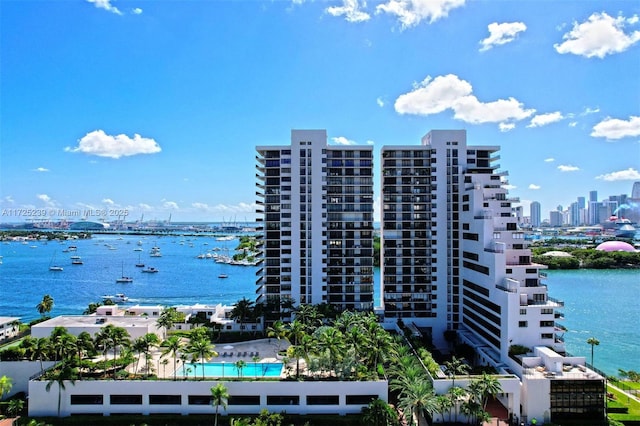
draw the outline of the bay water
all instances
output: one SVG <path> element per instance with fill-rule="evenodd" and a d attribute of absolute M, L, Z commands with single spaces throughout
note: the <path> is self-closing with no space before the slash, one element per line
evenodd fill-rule
<path fill-rule="evenodd" d="M 102 301 L 102 296 L 124 293 L 130 298 L 127 304 L 174 306 L 197 304 L 233 304 L 244 297 L 255 300 L 259 266 L 240 266 L 218 263 L 212 258 L 198 259 L 199 254 L 233 254 L 239 240 L 221 240 L 214 236 L 172 236 L 108 235 L 96 234 L 88 240 L 7 242 L 0 244 L 0 316 L 20 317 L 23 323 L 40 317 L 36 307 L 46 293 L 55 299 L 51 315 L 80 315 L 92 303 Z M 596 337 L 601 343 L 594 347 L 594 366 L 610 375 L 617 375 L 619 369 L 640 371 L 640 302 L 640 270 L 572 270 L 568 271 L 548 271 L 547 283 L 550 296 L 565 301 L 563 325 L 569 330 L 564 334 L 567 351 L 574 355 L 586 357 L 591 363 L 591 346 L 585 342 L 590 337 Z M 375 301 L 379 300 L 379 270 L 375 269 Z M 144 273 L 138 263 L 158 269 L 158 273 Z M 116 279 L 123 275 L 133 277 L 132 283 L 117 283 Z M 70 256 L 79 256 L 83 262 L 80 266 L 72 264 Z M 52 262 L 63 266 L 63 271 L 49 271 Z M 150 257 L 152 247 L 158 247 L 162 257 Z M 69 251 L 70 246 L 76 246 L 77 250 Z"/>

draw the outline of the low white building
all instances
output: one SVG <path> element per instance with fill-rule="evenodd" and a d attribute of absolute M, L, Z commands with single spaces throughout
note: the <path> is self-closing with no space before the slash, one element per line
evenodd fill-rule
<path fill-rule="evenodd" d="M 93 337 L 104 327 L 109 324 L 118 327 L 124 328 L 129 334 L 132 340 L 150 333 L 156 334 L 162 340 L 164 329 L 157 327 L 156 318 L 152 318 L 145 316 L 127 316 L 106 314 L 104 315 L 69 315 L 59 316 L 40 323 L 36 324 L 31 327 L 31 335 L 35 338 L 49 337 L 55 327 L 63 327 L 71 334 L 76 336 L 83 332 L 87 332 Z"/>
<path fill-rule="evenodd" d="M 0 317 L 0 342 L 10 339 L 17 336 L 19 332 L 19 322 L 20 318 L 16 317 Z"/>
<path fill-rule="evenodd" d="M 226 408 L 219 407 L 221 415 L 238 415 L 257 414 L 265 408 L 272 412 L 285 412 L 289 414 L 335 414 L 342 415 L 358 413 L 373 400 L 378 398 L 387 401 L 388 385 L 386 381 L 315 382 L 303 381 L 222 381 L 126 381 L 100 380 L 65 382 L 63 388 L 53 384 L 47 392 L 47 381 L 31 380 L 29 384 L 29 416 L 38 417 L 42 416 L 101 415 L 139 414 L 143 415 L 166 414 L 188 415 L 193 414 L 214 414 L 215 409 L 212 405 L 210 389 L 220 382 L 226 387 L 230 396 Z M 60 410 L 58 413 L 58 396 L 60 392 Z"/>

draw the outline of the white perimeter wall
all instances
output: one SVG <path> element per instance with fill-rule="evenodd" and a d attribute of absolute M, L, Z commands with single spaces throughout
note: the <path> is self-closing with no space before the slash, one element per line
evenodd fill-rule
<path fill-rule="evenodd" d="M 65 389 L 61 392 L 60 416 L 85 413 L 103 413 L 104 415 L 130 413 L 147 415 L 160 413 L 185 415 L 192 414 L 215 414 L 215 408 L 211 405 L 189 405 L 189 395 L 207 396 L 211 394 L 210 389 L 218 383 L 223 383 L 231 396 L 260 395 L 260 405 L 229 405 L 225 411 L 222 406 L 218 408 L 221 415 L 234 414 L 258 414 L 263 407 L 272 412 L 285 411 L 292 414 L 351 414 L 360 413 L 363 405 L 346 405 L 346 395 L 376 395 L 387 402 L 388 386 L 387 381 L 327 382 L 228 382 L 206 381 L 112 381 L 87 381 L 65 382 Z M 47 381 L 30 381 L 29 386 L 29 416 L 57 416 L 59 388 L 57 382 L 53 382 L 48 393 L 46 389 Z M 109 403 L 111 394 L 142 395 L 142 405 L 113 405 Z M 70 395 L 103 395 L 103 404 L 89 405 L 70 405 Z M 313 395 L 339 395 L 339 405 L 306 405 L 306 397 Z M 149 394 L 154 395 L 181 395 L 181 404 L 167 405 L 149 405 Z M 267 396 L 299 396 L 300 401 L 299 405 L 267 405 Z"/>

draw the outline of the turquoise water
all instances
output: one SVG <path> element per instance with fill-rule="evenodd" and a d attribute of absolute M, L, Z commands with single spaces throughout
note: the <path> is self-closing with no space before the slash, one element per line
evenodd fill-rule
<path fill-rule="evenodd" d="M 190 364 L 179 368 L 176 375 L 182 377 L 188 376 L 191 377 L 202 377 L 204 367 L 204 377 L 228 378 L 249 377 L 280 377 L 282 372 L 283 363 L 259 363 L 247 362 L 242 369 L 238 369 L 234 363 L 216 362 L 218 363 Z"/>
<path fill-rule="evenodd" d="M 196 255 L 219 248 L 218 252 L 231 251 L 239 241 L 219 241 L 210 236 L 182 238 L 176 237 L 124 236 L 122 240 L 117 236 L 95 235 L 93 239 L 63 244 L 56 242 L 37 242 L 0 244 L 0 253 L 3 257 L 0 267 L 0 316 L 15 316 L 26 322 L 39 317 L 36 306 L 45 294 L 50 294 L 55 301 L 51 316 L 81 314 L 90 303 L 102 301 L 101 295 L 124 293 L 130 298 L 128 304 L 160 305 L 201 304 L 233 304 L 244 297 L 254 300 L 258 267 L 219 264 L 210 259 L 197 259 Z M 547 285 L 551 296 L 563 300 L 565 319 L 562 323 L 569 329 L 565 336 L 567 352 L 590 359 L 591 348 L 585 340 L 592 336 L 600 340 L 600 345 L 594 348 L 594 365 L 608 374 L 617 374 L 619 369 L 640 371 L 640 328 L 637 321 L 640 316 L 640 270 L 621 270 L 611 271 L 582 270 L 578 271 L 548 271 Z M 140 261 L 146 266 L 156 267 L 160 272 L 152 274 L 144 273 L 134 265 Z M 49 265 L 54 254 L 56 262 L 63 266 L 64 270 L 59 272 L 49 271 Z M 135 278 L 132 283 L 115 283 L 122 274 L 124 267 L 124 274 Z M 379 270 L 375 270 L 375 301 L 379 301 Z M 159 246 L 163 257 L 150 257 L 150 249 L 154 246 Z M 71 255 L 81 256 L 83 265 L 71 265 Z M 76 252 L 62 252 L 70 245 L 78 246 Z M 138 241 L 142 242 L 142 252 L 134 251 Z M 217 278 L 220 273 L 228 274 L 228 279 Z"/>
<path fill-rule="evenodd" d="M 640 329 L 638 322 L 640 315 L 640 270 L 579 270 L 577 271 L 548 271 L 547 283 L 550 295 L 565 302 L 564 313 L 566 319 L 560 322 L 569 329 L 564 335 L 567 350 L 570 354 L 587 357 L 587 362 L 591 363 L 591 346 L 585 342 L 590 337 L 594 337 L 600 341 L 599 345 L 594 347 L 594 366 L 610 375 L 618 375 L 618 369 L 640 371 Z"/>

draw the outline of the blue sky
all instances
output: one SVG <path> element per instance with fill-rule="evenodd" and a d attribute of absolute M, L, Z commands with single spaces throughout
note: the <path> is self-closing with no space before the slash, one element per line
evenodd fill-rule
<path fill-rule="evenodd" d="M 597 189 L 600 200 L 611 195 L 630 194 L 633 182 L 640 180 L 640 5 L 637 1 L 467 1 L 463 0 L 225 1 L 84 0 L 39 1 L 4 0 L 0 5 L 0 142 L 0 222 L 23 220 L 42 212 L 126 210 L 130 219 L 189 221 L 252 221 L 255 216 L 255 145 L 289 144 L 291 129 L 327 129 L 330 144 L 373 144 L 376 163 L 382 145 L 416 145 L 430 129 L 466 129 L 469 144 L 501 146 L 500 170 L 508 171 L 510 194 L 520 199 L 528 215 L 530 201 L 541 201 L 544 218 L 559 205 L 563 207 Z"/>

